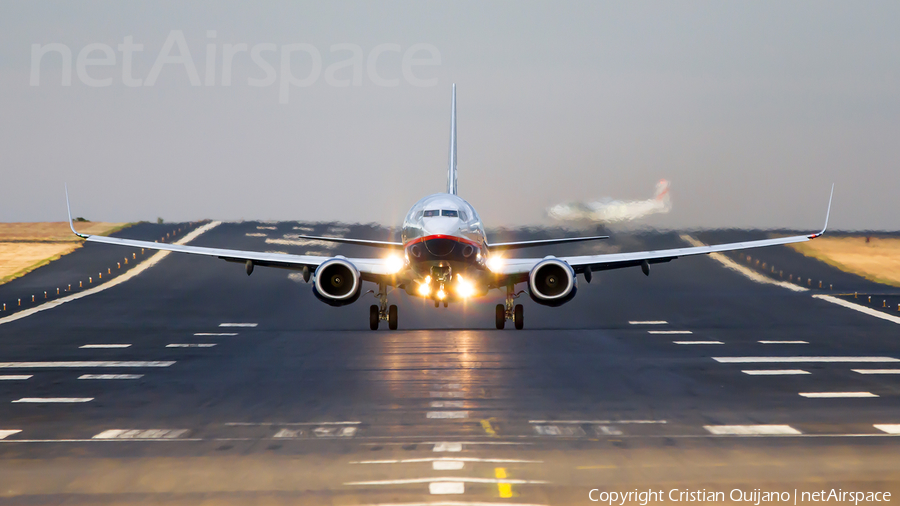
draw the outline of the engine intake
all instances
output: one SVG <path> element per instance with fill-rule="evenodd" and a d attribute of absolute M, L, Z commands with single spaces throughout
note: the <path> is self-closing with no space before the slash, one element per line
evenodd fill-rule
<path fill-rule="evenodd" d="M 548 306 L 559 306 L 571 300 L 576 295 L 577 287 L 575 272 L 565 261 L 550 257 L 538 263 L 529 274 L 529 296 L 537 303 Z"/>
<path fill-rule="evenodd" d="M 332 258 L 323 263 L 315 270 L 315 280 L 313 290 L 315 296 L 323 302 L 332 306 L 341 306 L 351 304 L 359 298 L 361 290 L 361 279 L 357 268 L 350 262 L 343 258 Z"/>

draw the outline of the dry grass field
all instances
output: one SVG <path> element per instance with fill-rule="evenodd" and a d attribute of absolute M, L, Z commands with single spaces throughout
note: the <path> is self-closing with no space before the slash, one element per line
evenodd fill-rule
<path fill-rule="evenodd" d="M 81 240 L 72 233 L 66 222 L 39 222 L 35 223 L 0 223 L 0 284 L 24 275 L 33 270 L 77 249 L 81 246 Z M 78 231 L 90 234 L 106 235 L 122 229 L 129 225 L 124 223 L 80 222 L 75 224 Z"/>
<path fill-rule="evenodd" d="M 863 277 L 869 280 L 894 286 L 900 286 L 900 238 L 882 238 L 872 237 L 867 244 L 865 237 L 830 237 L 826 236 L 807 242 L 790 245 L 796 250 L 804 255 L 818 259 L 834 267 Z"/>

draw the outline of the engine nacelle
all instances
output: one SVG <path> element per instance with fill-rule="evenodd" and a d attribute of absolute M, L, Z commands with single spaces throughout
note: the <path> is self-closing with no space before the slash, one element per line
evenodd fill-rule
<path fill-rule="evenodd" d="M 536 265 L 529 274 L 528 284 L 530 297 L 538 304 L 549 306 L 559 306 L 571 300 L 577 292 L 577 283 L 574 270 L 565 262 L 553 257 L 547 257 Z"/>
<path fill-rule="evenodd" d="M 350 262 L 344 258 L 338 257 L 327 260 L 316 269 L 313 290 L 315 296 L 321 301 L 332 306 L 343 306 L 353 303 L 360 297 L 361 289 L 361 279 L 358 269 Z"/>

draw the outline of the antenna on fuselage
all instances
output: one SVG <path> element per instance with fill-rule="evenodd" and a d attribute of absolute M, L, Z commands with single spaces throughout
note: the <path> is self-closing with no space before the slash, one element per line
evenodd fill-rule
<path fill-rule="evenodd" d="M 456 86 L 454 82 L 452 86 L 451 111 L 451 121 L 450 144 L 449 152 L 448 175 L 447 193 L 457 195 L 457 125 L 456 102 Z"/>

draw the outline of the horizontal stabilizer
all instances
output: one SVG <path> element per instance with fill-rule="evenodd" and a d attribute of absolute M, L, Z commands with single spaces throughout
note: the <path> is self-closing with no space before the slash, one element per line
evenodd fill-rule
<path fill-rule="evenodd" d="M 590 236 L 586 237 L 581 237 L 524 241 L 489 244 L 488 246 L 490 250 L 495 250 L 515 249 L 529 247 L 543 246 L 557 244 L 595 240 L 609 239 L 609 236 Z"/>

